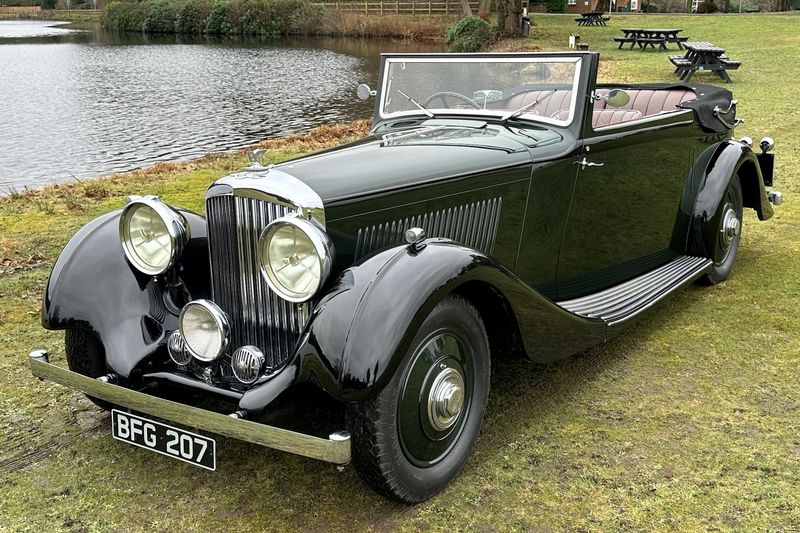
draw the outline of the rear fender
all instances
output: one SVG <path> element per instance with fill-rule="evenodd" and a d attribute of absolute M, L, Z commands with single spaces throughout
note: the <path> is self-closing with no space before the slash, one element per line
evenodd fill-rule
<path fill-rule="evenodd" d="M 42 325 L 51 330 L 78 328 L 93 332 L 104 345 L 107 366 L 125 379 L 147 357 L 164 344 L 166 333 L 177 328 L 177 312 L 166 297 L 167 288 L 164 276 L 152 277 L 140 273 L 129 264 L 121 247 L 118 227 L 121 209 L 91 221 L 73 236 L 59 255 L 52 269 L 45 293 L 42 309 Z M 181 211 L 190 226 L 191 237 L 177 266 L 184 285 L 193 298 L 207 297 L 210 278 L 205 218 L 188 211 Z"/>
<path fill-rule="evenodd" d="M 701 169 L 694 169 L 701 173 L 699 187 L 694 204 L 690 229 L 692 237 L 689 241 L 689 254 L 709 256 L 707 250 L 713 250 L 715 241 L 714 229 L 717 225 L 714 220 L 725 191 L 728 187 L 732 179 L 739 179 L 742 187 L 744 207 L 754 209 L 760 221 L 767 220 L 773 216 L 773 210 L 768 198 L 763 178 L 756 154 L 748 146 L 736 141 L 728 140 L 708 149 L 713 152 L 710 158 L 701 156 L 698 161 L 703 165 Z"/>

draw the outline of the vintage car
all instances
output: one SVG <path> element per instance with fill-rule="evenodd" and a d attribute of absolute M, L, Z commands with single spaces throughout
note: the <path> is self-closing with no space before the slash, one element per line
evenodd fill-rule
<path fill-rule="evenodd" d="M 125 207 L 90 222 L 71 239 L 55 262 L 43 300 L 43 327 L 64 332 L 68 370 L 49 363 L 45 349 L 30 353 L 32 374 L 82 391 L 112 413 L 112 434 L 117 439 L 213 470 L 216 465 L 215 433 L 341 465 L 352 463 L 374 489 L 404 502 L 420 502 L 439 492 L 459 473 L 479 435 L 489 392 L 490 360 L 519 353 L 539 362 L 550 362 L 607 341 L 668 294 L 695 280 L 715 285 L 730 276 L 740 242 L 744 207 L 753 209 L 760 221 L 770 218 L 781 193 L 767 191 L 773 180 L 773 140 L 765 138 L 754 153 L 751 139 L 734 140 L 736 102 L 728 90 L 699 84 L 597 85 L 598 54 L 581 52 L 501 54 L 387 54 L 382 57 L 379 88 L 358 87 L 362 97 L 375 97 L 374 125 L 367 139 L 267 167 L 254 158 L 250 167 L 214 182 L 205 194 L 206 217 L 168 205 L 155 196 L 128 197 Z M 264 422 L 278 396 L 300 383 L 318 387 L 341 407 L 341 430 L 318 437 Z"/>

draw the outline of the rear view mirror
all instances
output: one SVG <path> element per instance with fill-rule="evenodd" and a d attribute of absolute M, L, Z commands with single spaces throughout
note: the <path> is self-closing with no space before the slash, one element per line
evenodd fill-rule
<path fill-rule="evenodd" d="M 625 90 L 614 89 L 609 91 L 607 95 L 602 98 L 607 102 L 608 106 L 617 108 L 622 107 L 626 105 L 630 102 L 630 95 Z"/>
<path fill-rule="evenodd" d="M 367 100 L 371 96 L 376 96 L 376 91 L 370 89 L 369 85 L 363 84 L 359 84 L 357 88 L 357 95 L 359 99 L 363 100 Z"/>

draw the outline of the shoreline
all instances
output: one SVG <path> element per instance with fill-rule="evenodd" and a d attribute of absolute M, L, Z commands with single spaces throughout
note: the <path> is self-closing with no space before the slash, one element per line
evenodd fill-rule
<path fill-rule="evenodd" d="M 206 167 L 216 168 L 227 163 L 245 162 L 247 154 L 258 148 L 270 150 L 264 158 L 274 164 L 270 153 L 307 153 L 328 148 L 367 135 L 371 124 L 369 119 L 359 119 L 348 123 L 317 126 L 305 132 L 292 134 L 276 138 L 263 140 L 232 151 L 213 152 L 183 161 L 169 161 L 120 172 L 115 172 L 84 178 L 75 178 L 71 181 L 56 181 L 33 187 L 25 186 L 21 190 L 8 186 L 8 190 L 0 190 L 0 206 L 11 200 L 21 200 L 46 197 L 73 192 L 79 189 L 91 188 L 97 190 L 104 183 L 120 183 L 129 177 L 134 182 L 145 182 L 149 179 L 159 179 L 162 173 L 177 174 L 181 172 L 202 170 Z"/>

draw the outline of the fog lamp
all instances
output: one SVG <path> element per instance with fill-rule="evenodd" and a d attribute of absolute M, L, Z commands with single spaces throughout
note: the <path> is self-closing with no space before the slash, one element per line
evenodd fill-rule
<path fill-rule="evenodd" d="M 230 330 L 228 317 L 217 305 L 208 300 L 196 300 L 187 304 L 181 311 L 179 319 L 179 330 L 185 344 L 186 350 L 197 359 L 204 362 L 210 362 L 220 357 L 225 351 L 229 342 Z"/>

